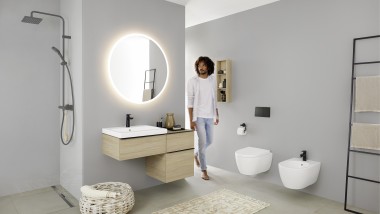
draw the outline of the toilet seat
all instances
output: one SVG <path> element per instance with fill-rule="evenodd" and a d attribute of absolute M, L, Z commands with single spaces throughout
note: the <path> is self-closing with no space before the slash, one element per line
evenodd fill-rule
<path fill-rule="evenodd" d="M 235 155 L 239 157 L 245 157 L 252 158 L 261 156 L 269 154 L 270 152 L 269 150 L 257 148 L 251 147 L 245 147 L 247 148 L 240 149 L 236 151 L 235 150 Z"/>

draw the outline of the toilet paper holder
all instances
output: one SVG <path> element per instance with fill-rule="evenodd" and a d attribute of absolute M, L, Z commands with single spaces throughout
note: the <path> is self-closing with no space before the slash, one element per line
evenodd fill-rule
<path fill-rule="evenodd" d="M 246 135 L 246 125 L 247 124 L 244 123 L 240 124 L 240 125 L 237 130 L 237 134 L 240 135 Z"/>
<path fill-rule="evenodd" d="M 239 125 L 242 127 L 244 127 L 244 132 L 246 132 L 246 125 L 247 124 L 243 123 Z"/>

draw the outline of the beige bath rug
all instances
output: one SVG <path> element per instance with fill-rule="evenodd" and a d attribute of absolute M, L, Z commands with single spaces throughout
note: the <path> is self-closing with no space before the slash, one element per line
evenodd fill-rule
<path fill-rule="evenodd" d="M 261 210 L 270 205 L 269 203 L 263 202 L 247 196 L 226 189 L 222 189 L 203 196 L 198 197 L 186 202 L 175 205 L 171 207 L 160 210 L 152 213 L 153 214 L 217 214 L 250 214 L 255 213 Z"/>

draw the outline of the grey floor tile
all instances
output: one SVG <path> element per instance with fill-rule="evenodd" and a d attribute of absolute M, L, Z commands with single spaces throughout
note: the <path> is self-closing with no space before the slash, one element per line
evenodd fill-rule
<path fill-rule="evenodd" d="M 65 209 L 60 211 L 49 213 L 52 214 L 81 214 L 80 209 L 79 211 L 79 207 L 73 207 L 71 208 Z"/>
<path fill-rule="evenodd" d="M 29 191 L 18 193 L 11 195 L 10 196 L 10 197 L 15 198 L 26 196 L 34 195 L 39 193 L 48 192 L 54 190 L 50 187 L 44 187 L 46 188 L 42 188 Z"/>
<path fill-rule="evenodd" d="M 13 202 L 19 214 L 46 214 L 70 208 L 62 198 L 53 190 L 49 191 L 39 193 L 32 195 L 20 196 L 16 198 L 13 198 Z"/>
<path fill-rule="evenodd" d="M 5 197 L 0 197 L 0 213 L 9 214 L 18 214 L 18 213 L 12 201 L 12 198 L 9 196 L 3 196 Z"/>

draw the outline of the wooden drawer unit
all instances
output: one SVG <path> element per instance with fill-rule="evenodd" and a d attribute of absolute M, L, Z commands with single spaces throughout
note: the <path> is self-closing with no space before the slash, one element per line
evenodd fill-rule
<path fill-rule="evenodd" d="M 194 176 L 194 149 L 190 149 L 181 151 L 146 157 L 146 174 L 165 183 L 166 183 L 181 179 L 192 176 Z"/>
<path fill-rule="evenodd" d="M 102 147 L 103 153 L 119 161 L 149 156 L 158 154 L 162 154 L 166 152 L 166 135 L 159 135 L 143 137 L 129 138 L 125 139 L 121 139 L 104 134 L 103 133 L 103 138 Z"/>
<path fill-rule="evenodd" d="M 190 149 L 194 148 L 194 132 L 192 131 L 185 132 L 177 133 L 167 134 L 167 145 L 166 152 L 170 152 L 182 150 Z"/>
<path fill-rule="evenodd" d="M 102 147 L 103 153 L 119 161 L 137 158 L 146 157 L 146 174 L 154 178 L 166 183 L 192 176 L 194 176 L 194 132 L 190 130 L 183 130 L 179 131 L 168 131 L 168 134 L 140 137 L 122 139 L 105 134 L 103 134 Z"/>

